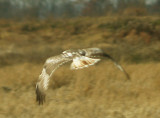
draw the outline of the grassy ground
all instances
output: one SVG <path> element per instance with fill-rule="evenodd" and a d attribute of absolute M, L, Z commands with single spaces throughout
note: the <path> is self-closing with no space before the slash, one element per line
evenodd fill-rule
<path fill-rule="evenodd" d="M 126 18 L 116 17 L 101 17 L 99 18 L 80 18 L 74 19 L 52 20 L 39 21 L 33 20 L 20 22 L 3 20 L 0 21 L 0 73 L 1 77 L 0 82 L 0 99 L 1 103 L 0 108 L 0 117 L 9 118 L 41 118 L 45 117 L 60 118 L 160 118 L 160 72 L 159 74 L 160 66 L 160 39 L 159 35 L 160 27 L 160 17 L 130 17 Z M 46 103 L 42 106 L 38 106 L 35 100 L 35 85 L 39 75 L 41 72 L 43 64 L 46 58 L 61 53 L 61 51 L 72 48 L 85 48 L 88 47 L 98 47 L 102 48 L 120 62 L 126 70 L 131 75 L 131 81 L 127 81 L 125 75 L 121 72 L 109 61 L 103 61 L 92 67 L 81 70 L 73 71 L 69 70 L 69 64 L 67 64 L 57 70 L 50 84 L 49 90 L 47 92 Z"/>

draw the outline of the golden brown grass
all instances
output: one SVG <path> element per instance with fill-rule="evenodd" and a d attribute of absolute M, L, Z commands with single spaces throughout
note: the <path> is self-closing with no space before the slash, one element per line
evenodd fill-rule
<path fill-rule="evenodd" d="M 0 117 L 9 118 L 61 118 L 160 118 L 160 94 L 159 96 L 160 90 L 160 62 L 160 52 L 159 33 L 160 23 L 158 17 L 131 17 L 127 18 L 113 17 L 89 18 L 85 18 L 41 21 L 24 21 L 22 22 L 1 20 L 0 23 L 0 73 L 1 77 L 0 82 L 0 99 L 1 103 L 0 108 Z M 46 103 L 42 106 L 38 106 L 35 100 L 35 85 L 42 68 L 44 62 L 47 57 L 61 53 L 61 51 L 72 48 L 85 48 L 88 47 L 98 47 L 102 48 L 122 64 L 131 77 L 131 81 L 127 81 L 125 75 L 121 72 L 109 61 L 105 60 L 96 65 L 86 69 L 73 71 L 69 70 L 69 64 L 67 64 L 57 70 L 51 80 L 49 89 L 47 93 Z"/>
<path fill-rule="evenodd" d="M 92 117 L 99 118 L 99 117 L 103 118 L 108 117 L 115 118 L 132 118 L 136 117 L 153 118 L 158 118 L 159 116 L 160 94 L 159 96 L 160 88 L 160 76 L 159 72 L 160 68 L 160 63 L 136 64 L 131 64 L 127 65 L 124 63 L 122 63 L 131 76 L 131 81 L 127 81 L 124 75 L 120 71 L 115 68 L 113 64 L 109 62 L 103 62 L 95 66 L 83 70 L 71 71 L 69 70 L 67 65 L 62 68 L 58 69 L 54 76 L 50 84 L 50 88 L 47 93 L 47 98 L 46 102 L 43 106 L 39 106 L 35 101 L 35 83 L 38 75 L 41 71 L 42 65 L 38 65 L 26 63 L 7 67 L 0 69 L 1 78 L 0 89 L 1 93 L 0 102 L 1 100 L 0 113 L 0 117 L 9 117 L 13 118 L 20 117 L 48 117 L 61 118 L 65 117 L 72 118 L 78 117 L 81 118 L 83 117 L 88 118 Z"/>

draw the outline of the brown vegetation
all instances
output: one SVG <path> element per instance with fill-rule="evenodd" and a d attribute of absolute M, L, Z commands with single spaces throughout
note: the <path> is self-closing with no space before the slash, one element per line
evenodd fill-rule
<path fill-rule="evenodd" d="M 84 18 L 56 20 L 51 19 L 43 21 L 33 20 L 20 22 L 1 20 L 0 23 L 0 73 L 1 77 L 0 82 L 0 99 L 1 103 L 0 108 L 0 117 L 13 118 L 32 118 L 50 117 L 57 118 L 104 118 L 108 117 L 113 118 L 159 118 L 160 94 L 160 73 L 159 75 L 160 67 L 160 39 L 159 35 L 160 27 L 160 21 L 159 17 L 129 17 L 125 18 L 119 17 L 110 17 L 90 18 L 86 17 Z M 131 81 L 127 81 L 123 73 L 122 73 L 109 61 L 105 61 L 101 62 L 95 66 L 81 70 L 73 71 L 69 70 L 69 64 L 64 65 L 64 67 L 60 68 L 56 71 L 50 84 L 50 88 L 47 93 L 46 103 L 42 106 L 38 106 L 35 100 L 35 84 L 41 71 L 45 59 L 49 57 L 60 53 L 64 50 L 72 48 L 85 48 L 87 47 L 98 47 L 102 48 L 122 64 L 131 77 Z"/>

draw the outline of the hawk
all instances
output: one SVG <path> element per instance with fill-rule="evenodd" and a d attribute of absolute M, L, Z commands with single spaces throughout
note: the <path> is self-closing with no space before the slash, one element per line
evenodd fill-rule
<path fill-rule="evenodd" d="M 114 63 L 116 67 L 122 71 L 126 76 L 129 80 L 129 76 L 127 73 L 122 67 L 122 66 L 117 63 L 111 56 L 105 53 L 104 52 L 104 51 L 99 48 L 88 48 L 86 49 L 75 49 L 67 50 L 63 52 L 62 53 L 62 54 L 48 58 L 45 63 L 42 70 L 41 74 L 39 76 L 38 83 L 37 81 L 36 88 L 36 99 L 39 104 L 40 105 L 44 103 L 45 99 L 45 93 L 48 88 L 49 81 L 51 77 L 57 68 L 58 68 L 62 65 L 70 61 L 72 61 L 70 69 L 71 68 L 72 70 L 85 68 L 95 64 L 101 60 L 102 58 L 106 58 L 110 59 Z"/>

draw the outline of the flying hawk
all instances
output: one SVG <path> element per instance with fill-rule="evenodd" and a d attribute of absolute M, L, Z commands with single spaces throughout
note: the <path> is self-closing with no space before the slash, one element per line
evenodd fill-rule
<path fill-rule="evenodd" d="M 54 56 L 47 59 L 44 65 L 42 72 L 39 77 L 38 81 L 36 85 L 36 99 L 39 104 L 40 105 L 44 103 L 45 99 L 45 92 L 48 88 L 49 81 L 51 77 L 57 68 L 66 63 L 70 61 L 72 61 L 71 65 L 71 69 L 75 70 L 76 69 L 81 69 L 87 67 L 88 67 L 95 64 L 101 60 L 103 58 L 107 58 L 114 62 L 114 63 L 118 69 L 120 69 L 126 76 L 129 80 L 129 76 L 126 72 L 122 67 L 122 66 L 117 63 L 112 57 L 102 51 L 101 49 L 97 48 L 88 48 L 86 49 L 76 49 L 78 50 L 73 49 L 64 51 L 63 53 L 57 56 Z"/>

